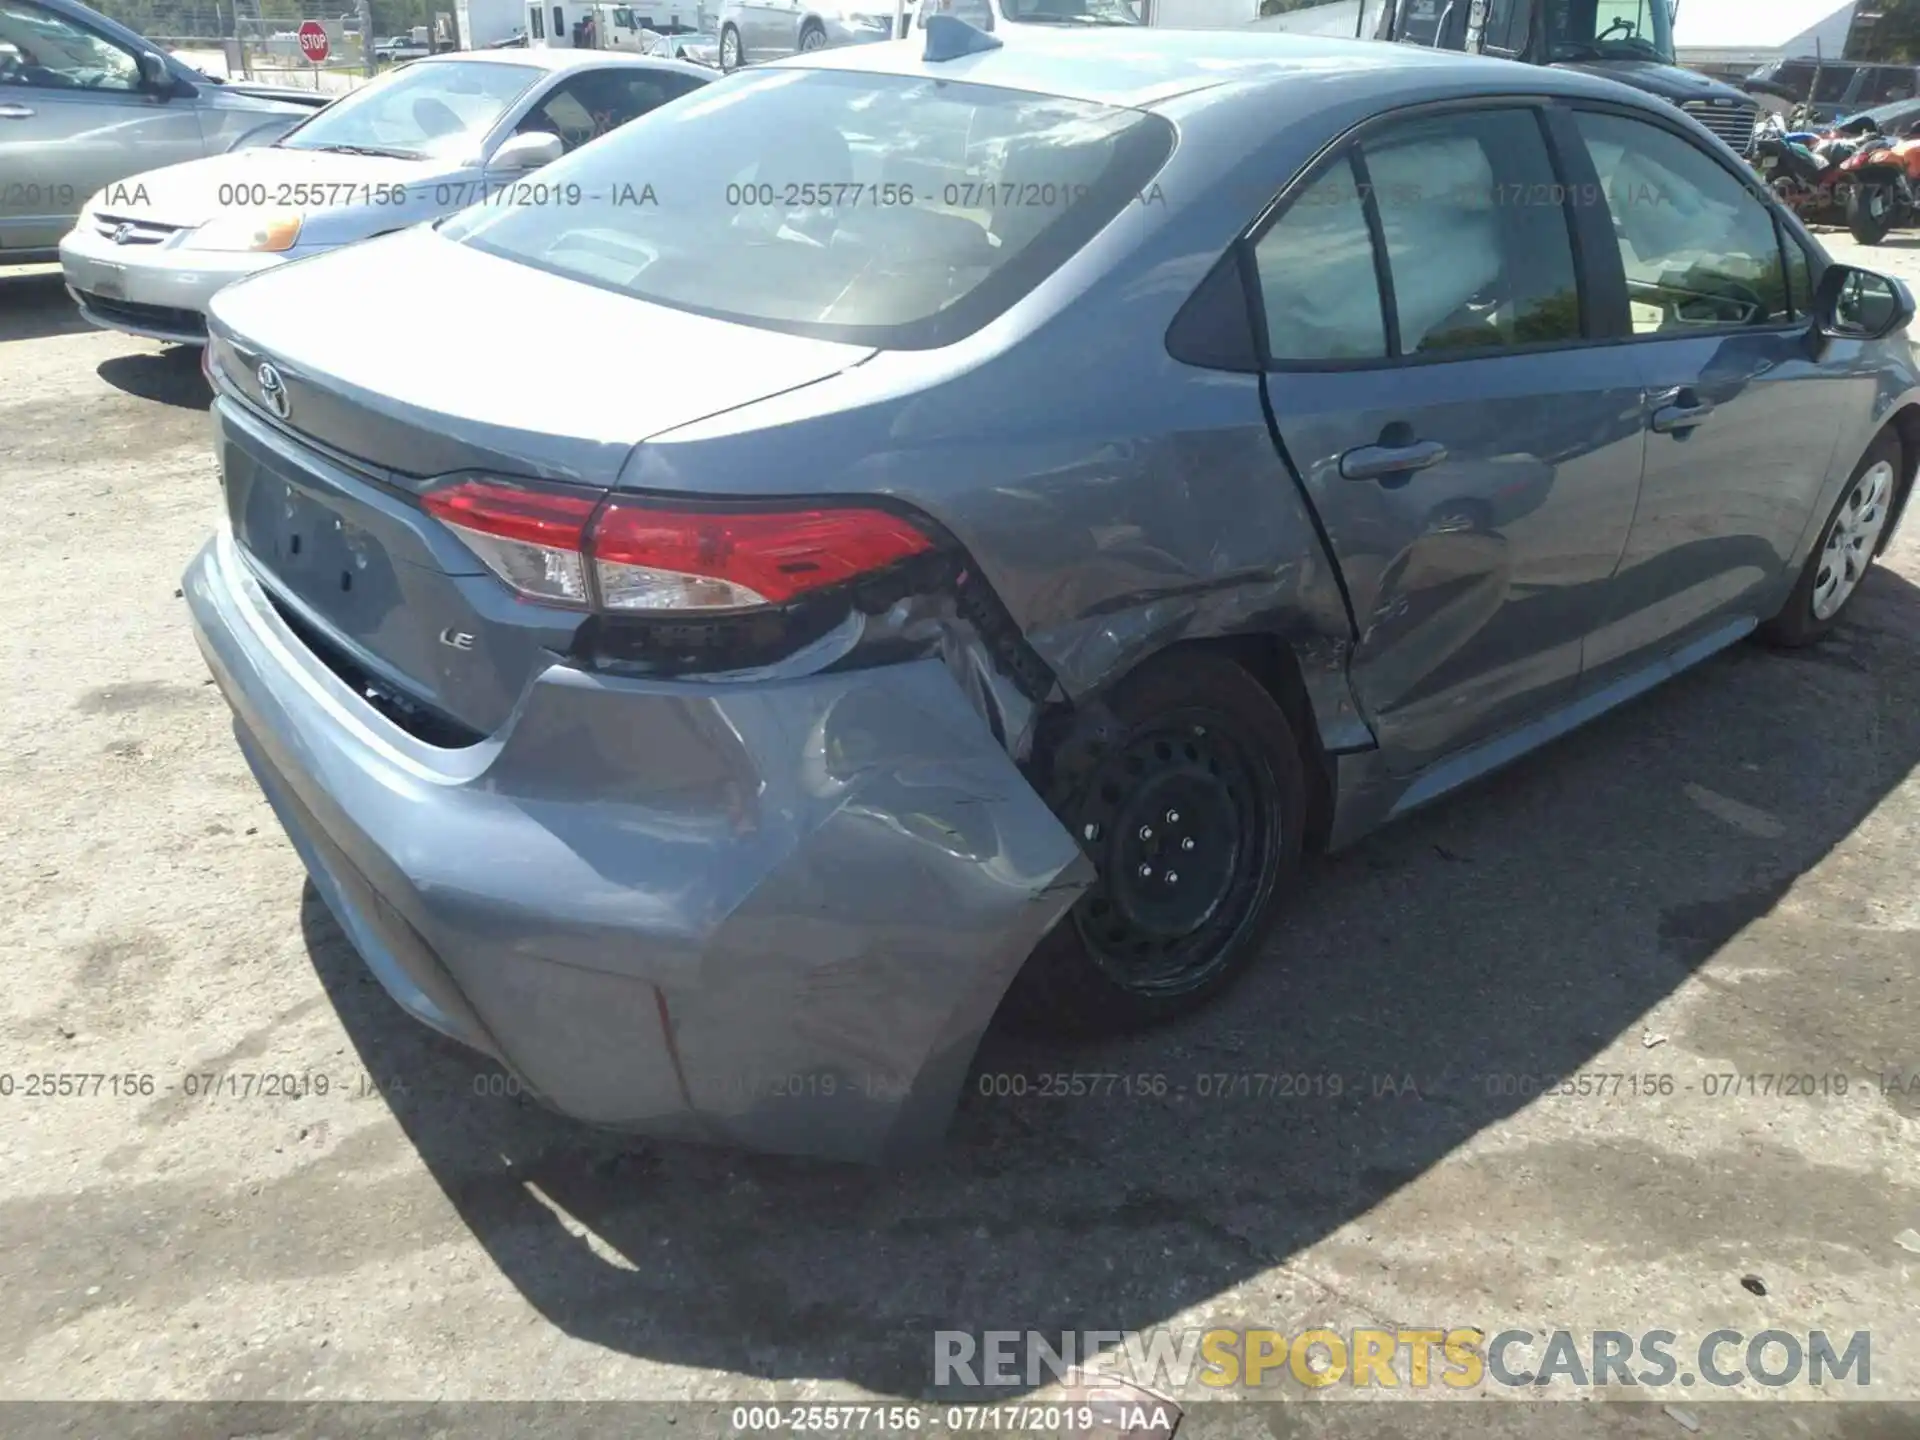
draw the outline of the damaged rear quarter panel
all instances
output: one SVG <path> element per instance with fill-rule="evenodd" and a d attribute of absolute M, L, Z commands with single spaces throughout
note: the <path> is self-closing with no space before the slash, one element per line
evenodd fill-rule
<path fill-rule="evenodd" d="M 1172 359 L 1163 339 L 1176 312 L 1283 177 L 1310 155 L 1311 136 L 1296 153 L 1248 157 L 1242 143 L 1211 152 L 1239 158 L 1232 168 L 1174 162 L 1159 180 L 1160 201 L 1135 205 L 1028 298 L 982 330 L 943 350 L 883 353 L 830 379 L 652 438 L 638 446 L 619 484 L 638 491 L 746 496 L 885 495 L 914 506 L 955 535 L 1067 699 L 1089 698 L 1170 643 L 1257 632 L 1281 637 L 1300 659 L 1323 742 L 1332 750 L 1372 743 L 1344 682 L 1352 629 L 1338 577 L 1267 427 L 1257 376 L 1199 369 Z M 1187 209 L 1182 198 L 1198 187 L 1206 195 Z M 1025 732 L 1008 734 L 1018 756 Z"/>

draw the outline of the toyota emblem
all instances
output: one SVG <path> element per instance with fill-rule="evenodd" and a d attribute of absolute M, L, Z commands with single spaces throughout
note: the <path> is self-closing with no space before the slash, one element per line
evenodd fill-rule
<path fill-rule="evenodd" d="M 275 367 L 270 364 L 262 363 L 256 373 L 263 401 L 279 419 L 286 419 L 290 411 L 290 401 L 283 379 Z"/>

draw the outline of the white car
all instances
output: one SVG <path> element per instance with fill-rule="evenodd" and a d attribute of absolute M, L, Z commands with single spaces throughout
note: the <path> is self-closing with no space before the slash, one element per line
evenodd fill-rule
<path fill-rule="evenodd" d="M 1008 26 L 1047 26 L 1059 28 L 1116 27 L 1137 27 L 1145 24 L 1137 0 L 910 0 L 906 7 L 910 28 L 923 31 L 930 14 L 950 14 L 990 33 Z"/>
<path fill-rule="evenodd" d="M 206 305 L 219 288 L 259 271 L 443 216 L 476 203 L 567 203 L 566 195 L 544 196 L 528 173 L 599 135 L 718 78 L 712 70 L 671 59 L 590 51 L 532 49 L 457 53 L 415 61 L 334 102 L 273 143 L 141 173 L 94 193 L 58 247 L 68 289 L 86 319 L 99 326 L 170 343 L 204 344 Z M 338 296 L 326 303 L 353 305 L 365 297 Z"/>

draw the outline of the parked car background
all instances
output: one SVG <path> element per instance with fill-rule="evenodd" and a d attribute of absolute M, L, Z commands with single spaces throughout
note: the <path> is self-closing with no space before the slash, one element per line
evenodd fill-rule
<path fill-rule="evenodd" d="M 913 0 L 903 23 L 903 34 L 913 31 L 924 32 L 928 18 L 935 14 L 949 14 L 989 33 L 1011 26 L 1043 26 L 1059 28 L 1112 27 L 1133 27 L 1145 24 L 1136 0 Z"/>
<path fill-rule="evenodd" d="M 0 264 L 50 260 L 88 197 L 112 182 L 165 165 L 216 154 L 283 133 L 310 115 L 326 97 L 216 81 L 167 54 L 131 30 L 72 0 L 0 0 Z"/>
<path fill-rule="evenodd" d="M 540 49 L 455 53 L 416 60 L 343 98 L 273 144 L 156 170 L 95 193 L 58 249 L 68 287 L 85 318 L 98 325 L 168 342 L 199 344 L 205 337 L 205 305 L 220 287 L 262 270 L 453 212 L 469 204 L 509 202 L 530 170 L 716 78 L 714 72 L 691 64 L 630 54 Z"/>
<path fill-rule="evenodd" d="M 886 40 L 893 35 L 896 10 L 883 0 L 850 0 L 842 5 L 821 0 L 726 0 L 721 9 L 718 28 L 720 66 L 729 72 L 743 65 L 817 50 Z"/>
<path fill-rule="evenodd" d="M 1773 62 L 1751 72 L 1740 85 L 1777 113 L 1791 114 L 1804 109 L 1807 123 L 1824 125 L 1867 109 L 1920 96 L 1920 69 L 1912 65 L 1871 64 L 1804 57 Z"/>
<path fill-rule="evenodd" d="M 692 31 L 671 34 L 647 31 L 644 53 L 717 68 L 720 63 L 720 42 L 717 34 Z"/>
<path fill-rule="evenodd" d="M 1693 116 L 1738 153 L 1749 154 L 1760 108 L 1749 94 L 1680 65 L 1675 51 L 1671 0 L 1491 0 L 1479 25 L 1470 22 L 1482 7 L 1439 0 L 1385 0 L 1375 37 L 1420 46 L 1473 51 L 1495 57 L 1594 73 L 1654 95 Z M 1275 16 L 1258 23 L 1259 27 L 1285 27 L 1287 16 Z"/>
<path fill-rule="evenodd" d="M 550 1104 L 596 1124 L 871 1159 L 939 1134 L 995 1007 L 1072 1032 L 1165 1020 L 1219 994 L 1258 953 L 1309 845 L 1339 846 L 1512 760 L 1752 633 L 1803 646 L 1833 627 L 1898 520 L 1920 455 L 1920 392 L 1901 283 L 1834 263 L 1735 157 L 1658 99 L 1576 70 L 1509 66 L 1413 47 L 1228 33 L 1041 32 L 1017 45 L 935 16 L 927 41 L 789 59 L 654 112 L 552 167 L 546 179 L 594 195 L 643 175 L 673 204 L 481 207 L 249 281 L 215 297 L 208 359 L 227 515 L 183 581 L 194 624 L 252 767 L 346 934 L 411 1014 L 498 1057 Z M 402 288 L 418 299 L 404 317 L 312 306 L 311 295 Z"/>

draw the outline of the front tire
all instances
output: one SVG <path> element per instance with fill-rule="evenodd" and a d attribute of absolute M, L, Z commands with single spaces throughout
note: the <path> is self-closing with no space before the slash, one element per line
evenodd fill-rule
<path fill-rule="evenodd" d="M 1848 229 L 1857 242 L 1867 245 L 1879 245 L 1894 228 L 1897 206 L 1889 186 L 1883 182 L 1866 181 L 1852 186 L 1846 202 L 1846 221 Z"/>
<path fill-rule="evenodd" d="M 1880 548 L 1903 481 L 1904 454 L 1897 435 L 1884 431 L 1869 449 L 1849 479 L 1783 609 L 1762 627 L 1762 637 L 1784 648 L 1799 648 L 1816 642 L 1834 628 L 1853 599 Z"/>
<path fill-rule="evenodd" d="M 812 53 L 825 48 L 827 38 L 823 28 L 815 22 L 809 21 L 802 29 L 798 38 L 800 54 Z"/>
<path fill-rule="evenodd" d="M 723 27 L 720 38 L 719 57 L 720 67 L 723 73 L 732 73 L 742 66 L 742 49 L 739 33 L 735 27 L 729 25 Z"/>
<path fill-rule="evenodd" d="M 1300 748 L 1283 711 L 1249 673 L 1219 653 L 1186 652 L 1166 654 L 1144 665 L 1118 686 L 1099 725 L 1067 736 L 1040 758 L 1045 797 L 1094 862 L 1098 878 L 1031 956 L 1009 991 L 1004 1013 L 1018 1028 L 1079 1036 L 1117 1033 L 1156 1024 L 1194 1010 L 1229 986 L 1256 957 L 1301 852 L 1306 788 Z"/>

